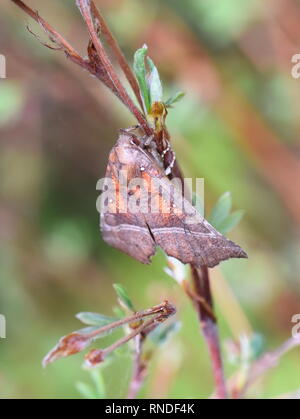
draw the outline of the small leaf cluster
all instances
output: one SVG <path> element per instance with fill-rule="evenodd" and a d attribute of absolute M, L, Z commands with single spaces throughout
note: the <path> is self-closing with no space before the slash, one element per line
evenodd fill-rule
<path fill-rule="evenodd" d="M 232 197 L 230 192 L 225 192 L 218 200 L 211 212 L 208 218 L 208 222 L 218 231 L 223 234 L 226 234 L 234 228 L 241 220 L 243 216 L 244 212 L 243 210 L 237 210 L 232 213 Z"/>
<path fill-rule="evenodd" d="M 154 103 L 159 102 L 163 102 L 163 89 L 162 84 L 158 70 L 151 58 L 148 55 L 147 57 L 148 49 L 147 45 L 145 45 L 136 51 L 134 57 L 134 62 L 133 67 L 135 75 L 138 81 L 139 86 L 141 95 L 143 100 L 145 114 L 149 114 L 151 111 L 151 107 Z M 178 92 L 172 97 L 171 97 L 164 102 L 166 107 L 172 107 L 172 105 L 180 100 L 184 96 L 184 92 Z"/>

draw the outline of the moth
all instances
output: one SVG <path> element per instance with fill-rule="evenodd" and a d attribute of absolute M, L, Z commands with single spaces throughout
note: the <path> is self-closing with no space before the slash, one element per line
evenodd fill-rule
<path fill-rule="evenodd" d="M 103 194 L 108 186 L 114 185 L 115 193 L 110 197 L 103 197 L 100 223 L 103 239 L 111 246 L 118 249 L 143 263 L 149 263 L 158 246 L 168 255 L 178 259 L 183 263 L 191 263 L 198 267 L 202 266 L 213 267 L 217 265 L 222 261 L 231 258 L 243 258 L 247 257 L 246 253 L 236 244 L 226 238 L 211 226 L 172 183 L 165 169 L 164 164 L 155 146 L 151 148 L 151 141 L 139 134 L 135 135 L 135 128 L 121 131 L 116 144 L 110 152 L 103 189 Z M 125 187 L 120 185 L 120 173 L 126 175 Z M 146 196 L 142 196 L 141 184 L 149 188 Z M 134 208 L 127 205 L 126 198 L 134 202 Z M 140 184 L 133 181 L 139 179 Z"/>

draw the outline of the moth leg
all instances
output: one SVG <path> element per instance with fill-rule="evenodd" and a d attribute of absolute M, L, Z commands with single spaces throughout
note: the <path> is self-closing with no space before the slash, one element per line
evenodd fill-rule
<path fill-rule="evenodd" d="M 138 125 L 133 127 L 123 129 L 122 127 L 119 131 L 126 135 L 130 138 L 130 143 L 135 145 L 140 146 L 141 145 L 141 141 L 140 137 L 133 133 L 132 131 L 133 131 L 140 127 Z"/>
<path fill-rule="evenodd" d="M 169 174 L 171 174 L 173 168 L 176 160 L 176 156 L 174 151 L 171 148 L 169 144 L 166 149 L 162 152 L 162 157 L 164 161 L 165 165 L 165 173 L 168 177 Z"/>
<path fill-rule="evenodd" d="M 149 136 L 146 135 L 141 138 L 141 143 L 142 143 L 144 147 L 149 147 L 149 146 L 152 142 L 154 140 L 154 136 L 153 134 Z"/>
<path fill-rule="evenodd" d="M 135 125 L 127 128 L 121 128 L 120 131 L 126 133 L 131 133 L 131 132 L 136 130 L 140 128 L 140 126 L 139 125 Z"/>

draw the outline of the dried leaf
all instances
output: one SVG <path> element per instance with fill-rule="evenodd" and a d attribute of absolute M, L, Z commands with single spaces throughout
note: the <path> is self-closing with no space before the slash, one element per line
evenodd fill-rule
<path fill-rule="evenodd" d="M 76 332 L 74 332 L 61 338 L 58 343 L 44 358 L 42 363 L 44 367 L 53 362 L 63 357 L 66 357 L 80 352 L 87 348 L 91 342 L 91 340 L 88 335 L 84 336 L 86 335 Z"/>
<path fill-rule="evenodd" d="M 99 349 L 92 349 L 92 350 L 88 352 L 89 353 L 85 355 L 84 360 L 84 366 L 87 368 L 94 368 L 100 365 L 104 360 L 103 350 Z"/>

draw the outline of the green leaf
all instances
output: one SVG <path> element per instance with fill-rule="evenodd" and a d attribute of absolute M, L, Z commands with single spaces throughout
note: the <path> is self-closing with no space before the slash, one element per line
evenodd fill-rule
<path fill-rule="evenodd" d="M 147 54 L 148 50 L 148 49 L 147 45 L 144 45 L 144 46 L 136 51 L 134 55 L 134 60 L 133 69 L 138 81 L 142 97 L 144 102 L 145 112 L 149 113 L 151 105 L 150 98 L 150 93 L 148 85 L 146 78 L 146 73 L 145 58 Z"/>
<path fill-rule="evenodd" d="M 250 344 L 252 353 L 252 360 L 256 360 L 258 358 L 264 353 L 266 348 L 266 344 L 265 339 L 263 335 L 259 333 L 254 333 L 250 340 Z"/>
<path fill-rule="evenodd" d="M 173 104 L 181 100 L 185 95 L 185 93 L 183 92 L 177 92 L 174 96 L 170 97 L 165 103 L 166 107 L 172 107 Z"/>
<path fill-rule="evenodd" d="M 126 289 L 120 284 L 114 284 L 113 286 L 121 303 L 128 309 L 133 312 L 135 312 L 135 310 L 132 302 L 127 293 Z"/>
<path fill-rule="evenodd" d="M 232 204 L 231 193 L 229 192 L 225 192 L 218 200 L 211 212 L 211 213 L 208 219 L 209 223 L 213 225 L 219 232 L 220 226 L 226 219 L 229 215 L 231 210 Z"/>
<path fill-rule="evenodd" d="M 6 80 L 5 81 L 1 80 L 0 91 L 0 126 L 3 126 L 16 116 L 17 116 L 22 109 L 24 102 L 24 93 L 22 88 L 18 84 L 14 82 L 10 82 Z"/>
<path fill-rule="evenodd" d="M 81 395 L 83 398 L 88 399 L 103 399 L 107 396 L 106 395 L 105 385 L 102 372 L 100 368 L 96 368 L 98 369 L 89 370 L 90 375 L 95 387 L 95 388 L 89 384 L 87 384 L 83 382 L 77 382 L 75 385 L 77 390 Z"/>
<path fill-rule="evenodd" d="M 113 309 L 114 314 L 119 318 L 122 318 L 126 316 L 126 312 L 119 306 L 114 306 Z"/>
<path fill-rule="evenodd" d="M 96 393 L 97 391 L 98 398 L 103 399 L 106 397 L 106 392 L 104 379 L 103 374 L 100 368 L 95 369 L 91 370 L 90 371 L 91 377 L 93 381 L 96 388 Z"/>
<path fill-rule="evenodd" d="M 114 322 L 118 320 L 118 318 L 111 317 L 103 315 L 99 313 L 87 312 L 79 312 L 81 313 L 77 313 L 75 317 L 81 321 L 83 323 L 92 326 L 97 326 L 101 327 Z"/>
<path fill-rule="evenodd" d="M 148 84 L 150 92 L 150 97 L 151 105 L 155 102 L 162 102 L 163 97 L 163 93 L 162 84 L 160 78 L 159 73 L 156 67 L 150 57 L 147 57 L 147 61 L 149 65 L 150 70 L 150 74 L 148 78 Z"/>
<path fill-rule="evenodd" d="M 96 399 L 98 398 L 94 391 L 94 390 L 91 385 L 89 385 L 83 382 L 77 382 L 75 385 L 77 390 L 84 399 Z"/>
<path fill-rule="evenodd" d="M 155 344 L 160 346 L 166 343 L 174 334 L 178 332 L 181 326 L 180 322 L 173 322 L 169 324 L 164 324 L 160 325 L 152 331 L 149 335 L 151 339 Z"/>
<path fill-rule="evenodd" d="M 227 233 L 235 227 L 239 223 L 243 216 L 244 212 L 243 210 L 237 210 L 231 214 L 219 225 L 217 229 L 220 233 L 225 234 Z"/>
<path fill-rule="evenodd" d="M 128 357 L 132 352 L 130 348 L 128 343 L 121 346 L 114 351 L 117 356 L 122 357 Z"/>
<path fill-rule="evenodd" d="M 201 196 L 197 194 L 194 192 L 192 192 L 192 204 L 200 214 L 204 217 L 204 202 Z"/>

